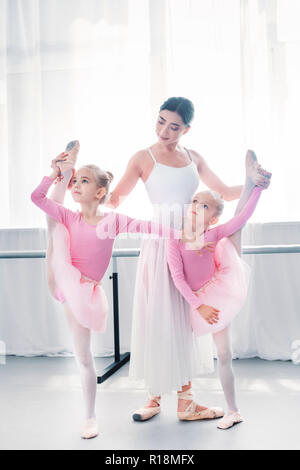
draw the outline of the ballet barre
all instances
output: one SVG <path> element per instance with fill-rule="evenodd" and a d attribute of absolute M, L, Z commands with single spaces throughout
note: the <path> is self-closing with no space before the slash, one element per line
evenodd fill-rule
<path fill-rule="evenodd" d="M 125 364 L 130 360 L 130 352 L 120 353 L 120 341 L 119 318 L 119 307 L 118 284 L 118 275 L 117 258 L 126 257 L 138 257 L 140 253 L 140 248 L 131 249 L 121 248 L 119 249 L 114 249 L 112 255 L 112 273 L 108 278 L 112 280 L 113 286 L 113 307 L 114 329 L 114 362 L 108 365 L 97 378 L 97 383 L 102 383 L 106 380 Z M 241 249 L 243 254 L 265 254 L 300 253 L 300 244 L 294 245 L 265 245 L 245 246 Z M 46 250 L 30 250 L 28 251 L 0 251 L 0 259 L 23 259 L 46 258 Z"/>

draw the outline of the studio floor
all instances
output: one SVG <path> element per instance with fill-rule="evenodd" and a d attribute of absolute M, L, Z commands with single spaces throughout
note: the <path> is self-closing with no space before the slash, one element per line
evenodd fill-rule
<path fill-rule="evenodd" d="M 87 441 L 80 438 L 80 431 L 82 416 L 82 400 L 80 383 L 74 358 L 63 357 L 35 357 L 29 358 L 8 356 L 5 364 L 0 365 L 0 449 L 13 450 L 17 449 L 116 450 L 134 449 L 163 450 L 200 450 L 225 449 L 229 450 L 264 449 L 300 449 L 299 419 L 300 415 L 300 366 L 289 362 L 254 359 L 234 360 L 239 405 L 245 421 L 226 431 L 220 430 L 216 427 L 217 421 L 179 422 L 176 415 L 176 393 L 162 397 L 162 413 L 145 423 L 133 422 L 131 416 L 133 411 L 143 405 L 147 395 L 141 384 L 128 379 L 128 364 L 103 384 L 98 386 L 97 409 L 100 434 L 96 439 Z M 200 404 L 226 407 L 218 378 L 216 372 L 211 375 L 194 380 L 194 389 L 197 400 Z M 112 360 L 97 358 L 96 362 L 99 372 Z"/>

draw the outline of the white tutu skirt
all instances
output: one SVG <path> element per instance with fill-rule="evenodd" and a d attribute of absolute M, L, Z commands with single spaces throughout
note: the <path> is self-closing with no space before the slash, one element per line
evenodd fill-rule
<path fill-rule="evenodd" d="M 70 254 L 70 243 L 68 230 L 61 224 L 57 224 L 52 234 L 53 244 L 52 265 L 54 273 L 56 285 L 55 296 L 61 303 L 67 303 L 79 324 L 84 327 L 99 332 L 104 332 L 106 328 L 108 311 L 109 309 L 108 302 L 104 291 L 101 285 L 95 281 L 83 277 L 79 270 L 72 265 Z"/>
<path fill-rule="evenodd" d="M 218 242 L 214 254 L 216 269 L 213 278 L 195 293 L 199 296 L 203 304 L 211 306 L 219 310 L 219 321 L 212 325 L 206 322 L 197 310 L 191 308 L 190 312 L 191 324 L 195 335 L 205 335 L 208 333 L 216 333 L 226 328 L 240 311 L 246 298 L 248 289 L 250 274 L 250 268 L 237 253 L 235 248 L 230 239 L 224 238 Z"/>
<path fill-rule="evenodd" d="M 138 265 L 136 279 L 133 312 L 133 320 L 130 367 L 129 377 L 144 381 L 145 386 L 152 394 L 157 395 L 175 390 L 179 390 L 197 375 L 210 373 L 214 371 L 212 335 L 202 336 L 197 339 L 193 333 L 190 321 L 190 310 L 189 305 L 181 295 L 173 283 L 167 263 L 166 252 L 167 239 L 144 239 L 142 243 Z"/>

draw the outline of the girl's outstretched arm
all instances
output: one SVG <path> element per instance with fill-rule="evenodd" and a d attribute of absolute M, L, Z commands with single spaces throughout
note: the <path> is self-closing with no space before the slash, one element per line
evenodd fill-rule
<path fill-rule="evenodd" d="M 205 237 L 207 241 L 217 241 L 224 237 L 228 237 L 239 230 L 246 223 L 253 213 L 255 209 L 263 188 L 255 186 L 252 192 L 250 197 L 245 205 L 241 211 L 234 217 L 226 223 L 219 226 L 207 232 L 207 236 Z"/>
<path fill-rule="evenodd" d="M 172 239 L 176 238 L 180 238 L 181 232 L 153 221 L 147 220 L 134 219 L 123 214 L 116 213 L 117 223 L 117 234 L 122 233 L 135 233 L 152 234 L 162 238 Z"/>

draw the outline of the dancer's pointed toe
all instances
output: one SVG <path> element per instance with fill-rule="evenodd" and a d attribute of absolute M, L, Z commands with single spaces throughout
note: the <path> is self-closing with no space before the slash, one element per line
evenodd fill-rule
<path fill-rule="evenodd" d="M 83 428 L 81 434 L 81 438 L 84 439 L 91 439 L 97 437 L 99 433 L 98 426 L 96 419 L 97 418 L 92 418 L 87 420 L 86 420 L 83 426 Z"/>
<path fill-rule="evenodd" d="M 239 412 L 235 412 L 235 413 L 228 414 L 226 415 L 218 422 L 217 427 L 220 429 L 227 429 L 233 426 L 238 423 L 242 422 L 244 420 L 243 419 Z"/>
<path fill-rule="evenodd" d="M 132 417 L 134 421 L 146 421 L 150 419 L 161 412 L 160 407 L 161 406 L 157 406 L 157 407 L 141 408 L 137 410 L 133 413 Z"/>

